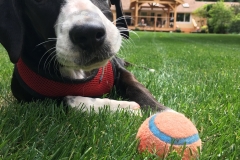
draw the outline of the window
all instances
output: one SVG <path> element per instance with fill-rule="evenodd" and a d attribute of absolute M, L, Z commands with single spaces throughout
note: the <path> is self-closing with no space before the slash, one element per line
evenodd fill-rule
<path fill-rule="evenodd" d="M 177 22 L 184 22 L 184 13 L 177 13 Z"/>
<path fill-rule="evenodd" d="M 177 13 L 177 22 L 190 22 L 190 13 Z"/>
<path fill-rule="evenodd" d="M 147 12 L 141 12 L 141 16 L 147 16 Z"/>
<path fill-rule="evenodd" d="M 155 13 L 151 13 L 151 22 L 154 22 L 154 19 Z"/>
<path fill-rule="evenodd" d="M 185 3 L 181 5 L 185 8 L 189 8 L 189 4 L 187 3 Z"/>
<path fill-rule="evenodd" d="M 190 13 L 185 13 L 185 22 L 190 22 Z"/>

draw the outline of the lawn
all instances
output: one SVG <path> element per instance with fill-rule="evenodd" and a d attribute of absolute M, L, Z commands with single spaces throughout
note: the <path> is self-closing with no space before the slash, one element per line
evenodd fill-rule
<path fill-rule="evenodd" d="M 132 34 L 130 41 L 124 43 L 123 47 L 119 53 L 119 56 L 134 64 L 134 67 L 128 68 L 137 78 L 142 83 L 150 90 L 158 101 L 175 110 L 184 114 L 193 121 L 199 131 L 200 136 L 203 142 L 203 147 L 200 159 L 206 160 L 225 159 L 233 160 L 240 159 L 240 64 L 240 35 L 183 34 L 172 33 L 148 32 L 136 32 L 138 35 Z M 142 117 L 135 116 L 123 111 L 112 113 L 106 107 L 98 113 L 92 112 L 88 113 L 71 109 L 66 113 L 62 106 L 58 107 L 55 102 L 49 101 L 24 104 L 17 104 L 10 91 L 10 87 L 11 73 L 13 65 L 9 63 L 8 55 L 0 45 L 0 159 L 121 159 L 155 159 L 155 155 L 144 154 L 140 155 L 137 151 L 137 142 L 135 138 L 138 128 L 144 120 L 148 117 L 148 113 L 144 113 Z M 166 159 L 181 159 L 174 152 Z M 148 71 L 146 68 L 156 69 L 154 73 Z"/>

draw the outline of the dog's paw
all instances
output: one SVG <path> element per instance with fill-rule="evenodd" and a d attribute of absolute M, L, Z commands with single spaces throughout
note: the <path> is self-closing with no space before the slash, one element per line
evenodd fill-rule
<path fill-rule="evenodd" d="M 136 102 L 122 101 L 113 100 L 106 98 L 102 99 L 98 98 L 93 98 L 78 96 L 68 96 L 64 98 L 64 103 L 73 108 L 80 109 L 85 111 L 89 111 L 92 107 L 95 111 L 99 111 L 99 108 L 101 108 L 105 106 L 109 106 L 111 111 L 124 110 L 125 110 L 129 111 L 135 115 L 141 115 L 140 106 Z"/>
<path fill-rule="evenodd" d="M 116 110 L 124 111 L 122 110 L 127 111 L 133 114 L 134 115 L 142 116 L 141 111 L 140 105 L 137 103 L 132 101 L 128 102 L 130 101 L 120 101 L 110 100 L 112 101 L 110 107 L 112 111 L 118 111 Z M 112 104 L 115 103 L 117 104 Z"/>

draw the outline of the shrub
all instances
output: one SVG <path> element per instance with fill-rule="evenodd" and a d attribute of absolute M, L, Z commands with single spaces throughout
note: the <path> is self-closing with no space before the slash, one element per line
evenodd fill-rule
<path fill-rule="evenodd" d="M 208 33 L 208 27 L 209 26 L 205 25 L 201 27 L 201 33 Z"/>
<path fill-rule="evenodd" d="M 181 28 L 177 26 L 175 32 L 181 32 Z"/>
<path fill-rule="evenodd" d="M 224 2 L 220 1 L 220 2 L 215 3 L 212 7 L 209 12 L 210 16 L 209 20 L 208 18 L 209 25 L 213 27 L 213 32 L 216 33 L 226 33 L 232 20 L 233 14 L 231 8 L 225 5 Z"/>
<path fill-rule="evenodd" d="M 240 13 L 234 17 L 230 25 L 229 30 L 230 33 L 240 33 Z"/>
<path fill-rule="evenodd" d="M 139 31 L 141 30 L 137 27 L 135 27 L 134 31 Z"/>
<path fill-rule="evenodd" d="M 220 0 L 220 1 L 213 4 L 207 4 L 202 7 L 201 7 L 193 12 L 195 15 L 200 17 L 201 18 L 207 18 L 207 28 L 208 32 L 213 33 L 225 33 L 227 32 L 230 25 L 233 17 L 234 17 L 233 10 L 233 9 L 228 6 L 225 5 L 223 1 Z M 203 31 L 204 33 L 206 30 Z M 237 9 L 236 12 L 238 11 Z M 202 33 L 202 29 L 201 31 Z"/>

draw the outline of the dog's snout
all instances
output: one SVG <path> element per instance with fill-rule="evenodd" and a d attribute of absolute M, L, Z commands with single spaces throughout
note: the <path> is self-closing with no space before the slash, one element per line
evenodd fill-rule
<path fill-rule="evenodd" d="M 102 22 L 98 21 L 91 21 L 84 24 L 79 25 L 75 25 L 69 32 L 70 40 L 71 38 L 72 43 L 79 46 L 83 49 L 92 49 L 93 47 L 97 47 L 103 44 L 104 41 L 106 37 L 106 30 Z"/>

